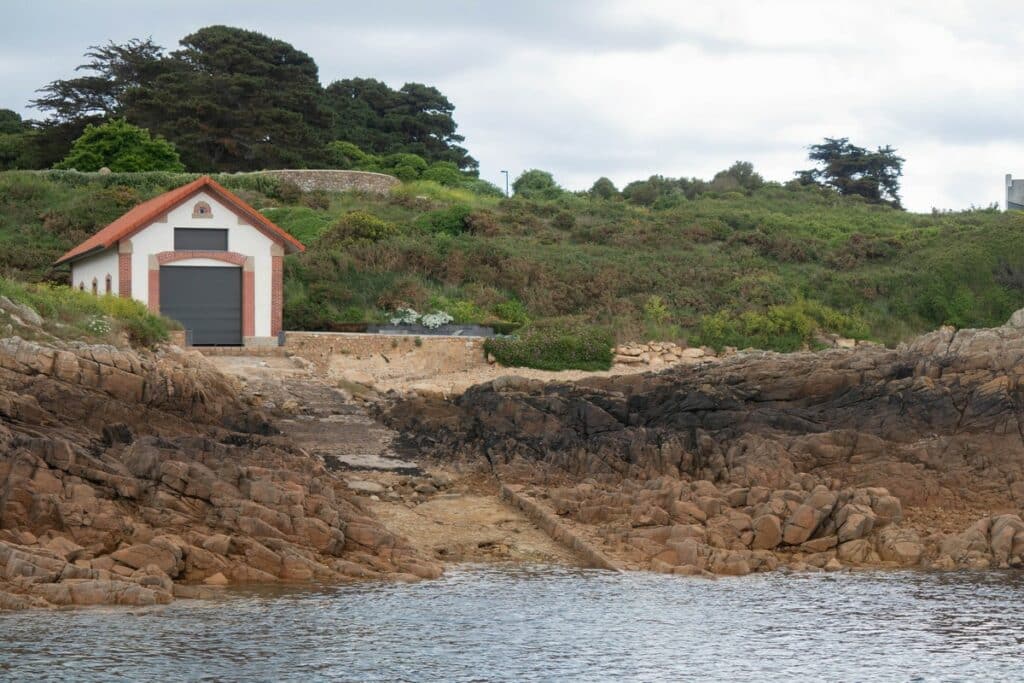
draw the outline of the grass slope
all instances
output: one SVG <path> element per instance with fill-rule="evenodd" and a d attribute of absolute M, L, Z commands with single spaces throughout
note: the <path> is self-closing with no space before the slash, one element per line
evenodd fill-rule
<path fill-rule="evenodd" d="M 545 202 L 487 197 L 422 181 L 405 184 L 387 198 L 355 193 L 302 195 L 260 176 L 225 176 L 218 178 L 308 245 L 308 253 L 286 259 L 285 314 L 287 328 L 323 328 L 342 323 L 385 319 L 398 306 L 446 310 L 460 322 L 502 320 L 601 326 L 620 339 L 652 338 L 789 349 L 811 342 L 820 330 L 892 343 L 944 323 L 963 327 L 999 324 L 1024 303 L 1024 214 L 981 210 L 917 215 L 838 196 L 825 190 L 769 184 L 751 194 L 729 192 L 647 209 L 618 199 L 601 200 L 569 194 Z M 184 174 L 8 173 L 0 174 L 0 275 L 26 280 L 59 279 L 65 275 L 49 265 L 60 253 L 138 202 L 194 177 Z"/>

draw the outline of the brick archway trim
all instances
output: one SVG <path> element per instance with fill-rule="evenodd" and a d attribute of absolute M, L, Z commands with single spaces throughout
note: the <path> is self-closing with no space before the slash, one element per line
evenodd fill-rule
<path fill-rule="evenodd" d="M 247 258 L 245 255 L 236 252 L 216 251 L 190 250 L 180 250 L 176 251 L 166 251 L 157 253 L 156 258 L 158 265 L 163 265 L 181 260 L 202 258 L 216 260 L 239 266 L 244 266 Z"/>
<path fill-rule="evenodd" d="M 211 259 L 242 267 L 242 337 L 251 337 L 255 335 L 255 278 L 253 257 L 234 252 L 189 250 L 179 251 L 166 251 L 151 255 L 149 259 L 148 287 L 148 306 L 151 312 L 159 314 L 160 310 L 159 271 L 161 266 L 178 261 L 193 259 Z"/>

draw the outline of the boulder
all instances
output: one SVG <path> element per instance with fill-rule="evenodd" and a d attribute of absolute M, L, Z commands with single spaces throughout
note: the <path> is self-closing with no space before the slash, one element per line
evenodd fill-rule
<path fill-rule="evenodd" d="M 1004 514 L 993 518 L 990 530 L 990 539 L 989 543 L 994 563 L 1000 567 L 1019 566 L 1024 555 L 1024 523 L 1018 515 Z"/>
<path fill-rule="evenodd" d="M 783 541 L 789 545 L 799 545 L 810 539 L 821 523 L 831 512 L 837 500 L 836 494 L 822 486 L 817 486 L 802 504 L 797 507 L 787 520 L 783 532 Z"/>
<path fill-rule="evenodd" d="M 894 527 L 888 527 L 880 532 L 876 542 L 876 550 L 883 561 L 896 563 L 902 566 L 915 566 L 919 564 L 924 553 L 924 547 L 915 531 L 907 529 L 901 529 Z"/>
<path fill-rule="evenodd" d="M 838 528 L 837 535 L 840 543 L 861 538 L 867 535 L 874 527 L 876 516 L 873 510 L 869 507 L 852 503 L 841 508 L 836 518 Z"/>
<path fill-rule="evenodd" d="M 167 547 L 159 547 L 149 544 L 137 544 L 119 550 L 110 554 L 113 560 L 133 569 L 140 569 L 149 565 L 153 565 L 169 575 L 177 575 L 177 566 L 179 559 L 172 550 Z"/>
<path fill-rule="evenodd" d="M 870 541 L 862 538 L 845 542 L 840 544 L 837 549 L 837 558 L 843 562 L 861 565 L 871 564 L 879 561 L 879 557 Z"/>
<path fill-rule="evenodd" d="M 782 540 L 782 523 L 778 516 L 770 514 L 766 514 L 755 518 L 752 522 L 752 527 L 754 534 L 754 538 L 751 547 L 753 549 L 760 549 L 771 550 L 778 546 Z"/>

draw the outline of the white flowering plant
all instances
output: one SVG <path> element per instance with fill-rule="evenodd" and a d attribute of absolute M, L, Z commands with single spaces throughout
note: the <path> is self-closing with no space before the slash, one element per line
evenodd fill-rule
<path fill-rule="evenodd" d="M 436 329 L 443 325 L 453 322 L 454 318 L 446 312 L 442 311 L 435 311 L 431 313 L 421 316 L 420 323 L 429 329 Z"/>
<path fill-rule="evenodd" d="M 111 323 L 107 318 L 96 316 L 87 321 L 85 324 L 86 329 L 93 334 L 102 335 L 108 334 L 111 330 Z"/>
<path fill-rule="evenodd" d="M 446 324 L 452 323 L 454 319 L 448 312 L 438 310 L 422 315 L 410 308 L 400 308 L 395 311 L 394 317 L 389 318 L 392 325 L 413 325 L 418 323 L 429 329 L 436 329 Z"/>
<path fill-rule="evenodd" d="M 395 312 L 395 316 L 390 319 L 390 323 L 394 325 L 413 325 L 420 321 L 420 314 L 411 308 L 398 308 Z"/>

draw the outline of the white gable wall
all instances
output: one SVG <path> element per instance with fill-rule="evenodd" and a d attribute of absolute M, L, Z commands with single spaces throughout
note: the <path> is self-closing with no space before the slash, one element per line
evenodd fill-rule
<path fill-rule="evenodd" d="M 112 277 L 112 294 L 117 297 L 119 290 L 119 284 L 118 257 L 116 249 L 109 249 L 75 261 L 72 265 L 72 286 L 77 289 L 83 284 L 86 292 L 91 292 L 93 277 L 97 279 L 97 290 L 100 295 L 105 294 L 105 280 L 108 274 Z"/>
<path fill-rule="evenodd" d="M 228 230 L 228 251 L 253 257 L 254 281 L 254 332 L 257 337 L 271 336 L 271 315 L 272 273 L 271 250 L 274 241 L 247 223 L 240 225 L 238 215 L 204 191 L 195 194 L 169 213 L 166 222 L 155 222 L 129 238 L 132 245 L 132 297 L 148 305 L 148 277 L 150 256 L 161 252 L 174 250 L 174 228 L 207 228 Z M 191 259 L 173 262 L 164 267 L 185 266 L 229 266 L 223 262 L 211 259 Z M 200 201 L 208 202 L 212 210 L 212 218 L 193 218 L 193 206 Z M 116 275 L 116 249 L 110 251 L 114 254 Z"/>

